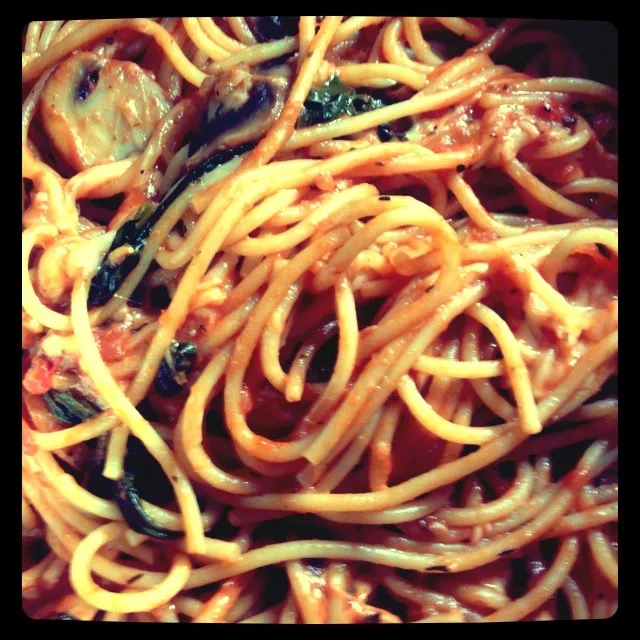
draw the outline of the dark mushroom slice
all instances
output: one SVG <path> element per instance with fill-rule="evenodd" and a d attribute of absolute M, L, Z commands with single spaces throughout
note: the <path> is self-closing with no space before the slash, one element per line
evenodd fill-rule
<path fill-rule="evenodd" d="M 288 82 L 282 77 L 262 75 L 253 75 L 244 70 L 234 69 L 215 83 L 212 88 L 212 97 L 203 114 L 200 130 L 189 145 L 187 169 L 221 148 L 233 147 L 260 139 L 274 123 L 282 111 Z"/>
<path fill-rule="evenodd" d="M 200 132 L 189 145 L 189 156 L 191 156 L 203 146 L 215 140 L 220 136 L 244 124 L 257 114 L 270 105 L 274 98 L 273 91 L 270 85 L 266 83 L 259 83 L 252 88 L 246 101 L 237 108 L 229 108 L 224 102 L 212 101 L 203 116 L 202 128 Z"/>
<path fill-rule="evenodd" d="M 265 42 L 282 39 L 288 36 L 292 36 L 298 34 L 300 16 L 260 16 L 255 20 L 254 27 L 254 31 L 257 39 L 261 42 Z"/>
<path fill-rule="evenodd" d="M 135 476 L 136 490 L 143 499 L 155 505 L 166 506 L 173 498 L 173 487 L 157 460 L 152 456 L 142 442 L 136 436 L 128 436 L 127 449 L 124 465 L 125 470 Z"/>

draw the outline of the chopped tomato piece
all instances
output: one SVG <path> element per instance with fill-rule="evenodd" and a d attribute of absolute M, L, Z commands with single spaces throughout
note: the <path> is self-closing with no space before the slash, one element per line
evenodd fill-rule
<path fill-rule="evenodd" d="M 41 355 L 34 357 L 28 370 L 23 380 L 23 387 L 30 393 L 37 395 L 42 395 L 52 388 L 54 374 L 57 370 L 60 358 L 50 359 Z"/>

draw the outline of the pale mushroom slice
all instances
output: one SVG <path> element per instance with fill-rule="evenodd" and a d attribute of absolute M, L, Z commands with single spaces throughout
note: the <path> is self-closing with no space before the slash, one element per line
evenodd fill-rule
<path fill-rule="evenodd" d="M 103 163 L 121 160 L 144 149 L 157 123 L 171 108 L 162 88 L 144 71 L 135 63 L 102 58 L 92 53 L 77 53 L 60 65 L 48 80 L 42 95 L 42 119 L 45 130 L 59 154 L 72 168 L 78 171 Z"/>

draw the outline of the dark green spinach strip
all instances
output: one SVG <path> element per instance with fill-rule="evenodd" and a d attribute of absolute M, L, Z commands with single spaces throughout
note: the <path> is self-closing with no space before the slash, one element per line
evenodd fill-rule
<path fill-rule="evenodd" d="M 359 93 L 353 88 L 341 82 L 337 75 L 333 75 L 324 85 L 311 89 L 304 104 L 297 125 L 303 127 L 331 121 L 342 116 L 351 116 L 371 111 L 393 103 L 388 98 L 381 96 L 377 97 L 369 93 Z"/>
<path fill-rule="evenodd" d="M 237 147 L 216 152 L 206 160 L 189 170 L 184 177 L 177 182 L 165 196 L 157 207 L 152 203 L 144 203 L 133 218 L 122 225 L 116 234 L 105 259 L 100 268 L 92 280 L 88 297 L 88 306 L 103 306 L 112 298 L 124 280 L 139 262 L 141 252 L 153 228 L 169 207 L 188 186 L 194 183 L 207 173 L 255 147 L 255 141 Z M 108 254 L 123 246 L 130 246 L 134 251 L 118 264 L 113 264 L 108 261 Z"/>
<path fill-rule="evenodd" d="M 53 417 L 60 422 L 72 426 L 85 422 L 102 411 L 102 409 L 85 398 L 79 398 L 68 392 L 63 392 L 51 390 L 45 393 L 43 397 Z"/>
<path fill-rule="evenodd" d="M 133 473 L 125 472 L 123 478 L 116 483 L 115 499 L 122 514 L 129 527 L 136 532 L 159 539 L 180 539 L 184 534 L 180 531 L 173 531 L 166 529 L 157 527 L 150 522 L 147 514 L 140 502 L 140 496 L 137 488 L 135 484 L 135 477 Z"/>
<path fill-rule="evenodd" d="M 117 264 L 110 263 L 105 259 L 101 267 L 92 280 L 88 297 L 89 305 L 104 305 L 115 293 L 125 278 L 137 265 L 139 258 L 139 253 L 150 233 L 152 226 L 148 222 L 156 222 L 158 218 L 154 214 L 160 207 L 156 209 L 153 203 L 145 203 L 138 210 L 133 218 L 125 222 L 117 231 L 108 253 L 127 245 L 133 249 L 133 253 Z"/>
<path fill-rule="evenodd" d="M 196 361 L 197 351 L 195 344 L 191 342 L 183 342 L 173 341 L 170 346 L 165 358 L 162 362 L 155 379 L 154 386 L 155 391 L 164 397 L 172 397 L 178 394 L 181 390 L 186 381 L 186 375 L 192 371 Z"/>

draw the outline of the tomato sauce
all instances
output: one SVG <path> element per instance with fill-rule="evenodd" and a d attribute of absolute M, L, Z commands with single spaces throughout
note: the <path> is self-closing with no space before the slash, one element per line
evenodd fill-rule
<path fill-rule="evenodd" d="M 53 387 L 53 376 L 57 371 L 61 358 L 50 359 L 45 356 L 37 355 L 33 359 L 29 368 L 23 380 L 23 387 L 30 393 L 37 395 L 43 395 Z"/>
<path fill-rule="evenodd" d="M 127 351 L 127 342 L 129 338 L 129 331 L 121 324 L 113 324 L 104 329 L 100 328 L 94 329 L 94 337 L 101 355 L 105 362 L 115 362 L 121 360 Z"/>

